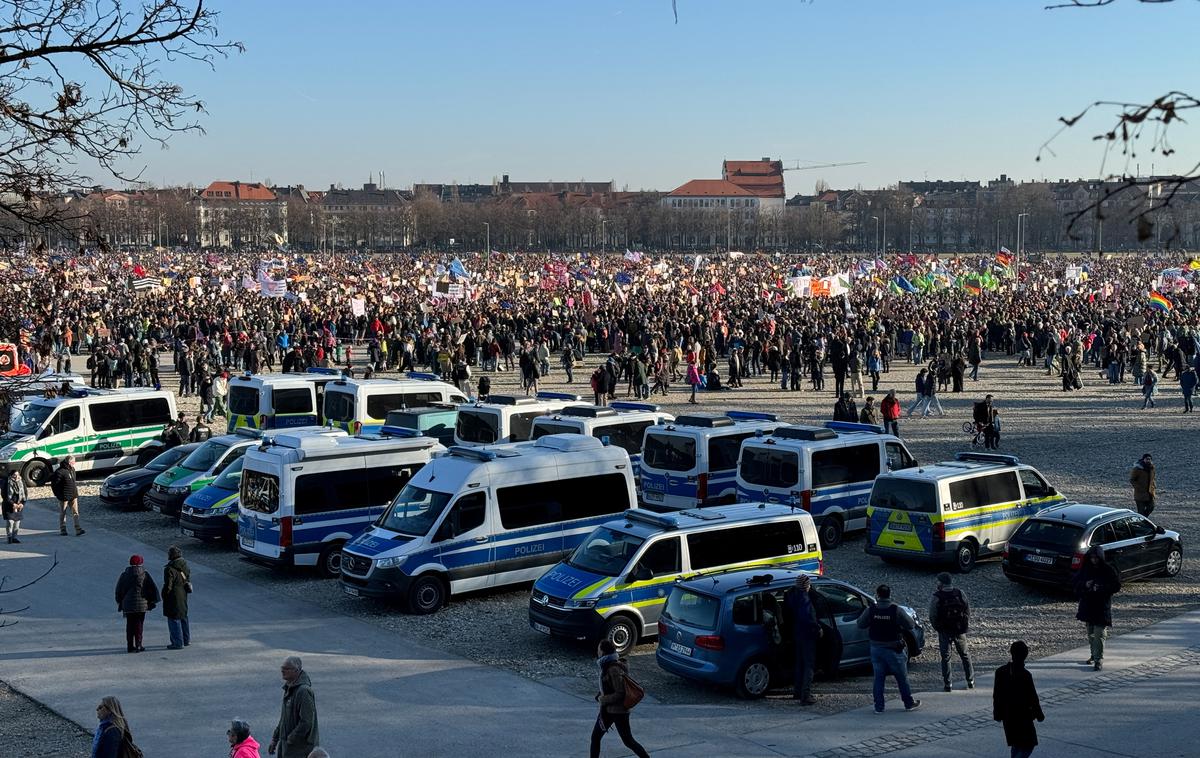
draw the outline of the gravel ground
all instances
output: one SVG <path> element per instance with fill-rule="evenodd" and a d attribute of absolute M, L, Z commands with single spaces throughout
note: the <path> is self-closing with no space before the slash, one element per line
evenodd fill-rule
<path fill-rule="evenodd" d="M 1141 395 L 1132 385 L 1110 386 L 1088 370 L 1083 391 L 1063 394 L 1060 381 L 1034 369 L 1016 367 L 1014 358 L 996 357 L 984 363 L 979 383 L 967 382 L 967 393 L 940 395 L 947 417 L 902 421 L 901 434 L 921 462 L 944 460 L 970 445 L 960 425 L 970 418 L 971 403 L 990 391 L 1004 418 L 1003 450 L 1035 466 L 1071 500 L 1131 506 L 1128 469 L 1143 452 L 1153 452 L 1158 469 L 1159 505 L 1156 521 L 1184 534 L 1185 543 L 1196 530 L 1200 483 L 1196 464 L 1197 416 L 1183 416 L 1178 389 L 1164 381 L 1157 410 L 1140 411 Z M 274 571 L 242 561 L 230 546 L 181 538 L 174 522 L 146 512 L 122 513 L 101 506 L 97 498 L 99 478 L 81 482 L 81 508 L 86 525 L 114 529 L 162 549 L 178 541 L 188 559 L 367 621 L 484 664 L 500 667 L 565 690 L 590 695 L 594 677 L 592 651 L 567 641 L 544 638 L 527 627 L 528 587 L 462 597 L 432 617 L 409 616 L 386 604 L 347 598 L 333 581 L 319 579 L 306 570 Z M 955 579 L 972 603 L 972 652 L 981 671 L 1005 662 L 1007 645 L 1015 638 L 1027 639 L 1035 657 L 1050 655 L 1087 643 L 1070 598 L 1009 583 L 994 559 Z M 827 574 L 867 589 L 887 580 L 897 600 L 925 614 L 937 567 L 887 565 L 863 552 L 863 536 L 850 534 L 842 547 L 825 554 Z M 1200 606 L 1200 573 L 1188 560 L 1178 578 L 1135 582 L 1114 599 L 1115 633 L 1127 632 Z M 756 377 L 743 389 L 701 395 L 701 410 L 742 409 L 775 411 L 791 422 L 824 420 L 832 417 L 833 391 L 785 393 Z M 663 702 L 691 704 L 734 701 L 729 693 L 687 682 L 661 671 L 654 662 L 654 643 L 637 647 L 631 669 L 653 697 Z M 833 712 L 869 703 L 869 670 L 817 684 L 821 711 Z M 935 643 L 910 669 L 915 689 L 940 689 Z M 902 363 L 885 375 L 880 390 L 895 387 L 904 405 L 911 401 L 915 367 Z M 683 390 L 657 401 L 677 415 L 687 408 Z M 751 709 L 792 707 L 782 694 L 742 706 Z M 503 373 L 493 376 L 494 392 L 514 391 L 515 378 Z M 542 389 L 570 390 L 557 369 Z M 590 367 L 576 371 L 575 391 L 586 393 Z M 194 399 L 181 403 L 183 410 L 195 409 Z"/>
<path fill-rule="evenodd" d="M 91 752 L 91 735 L 72 722 L 60 716 L 0 681 L 0 722 L 3 726 L 3 754 L 28 758 L 86 758 Z"/>

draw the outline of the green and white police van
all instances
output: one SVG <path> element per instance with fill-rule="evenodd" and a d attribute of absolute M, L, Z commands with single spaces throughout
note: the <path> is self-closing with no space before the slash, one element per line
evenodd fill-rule
<path fill-rule="evenodd" d="M 0 437 L 0 470 L 6 473 L 16 470 L 21 471 L 27 485 L 40 485 L 47 482 L 52 464 L 69 455 L 74 455 L 78 471 L 115 469 L 132 465 L 144 465 L 164 450 L 161 433 L 176 415 L 175 397 L 171 392 L 148 389 L 103 390 L 80 387 L 65 396 L 32 400 L 25 404 L 11 423 L 9 431 Z"/>

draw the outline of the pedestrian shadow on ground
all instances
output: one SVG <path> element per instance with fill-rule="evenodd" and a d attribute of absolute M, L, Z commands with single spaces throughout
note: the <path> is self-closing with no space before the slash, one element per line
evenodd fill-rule
<path fill-rule="evenodd" d="M 52 659 L 120 654 L 124 656 L 128 654 L 125 648 L 118 646 L 111 647 L 65 650 L 18 652 L 0 653 L 0 661 L 15 661 L 45 659 Z M 156 648 L 147 648 L 146 652 L 153 652 Z"/>

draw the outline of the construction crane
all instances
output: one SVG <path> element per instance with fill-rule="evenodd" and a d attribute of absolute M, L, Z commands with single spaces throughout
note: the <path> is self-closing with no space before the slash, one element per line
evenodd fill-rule
<path fill-rule="evenodd" d="M 807 165 L 801 165 L 809 162 L 796 159 L 794 161 L 796 165 L 783 166 L 782 171 L 810 170 L 837 167 L 859 165 L 863 165 L 867 162 L 862 161 L 852 162 L 843 162 Z"/>

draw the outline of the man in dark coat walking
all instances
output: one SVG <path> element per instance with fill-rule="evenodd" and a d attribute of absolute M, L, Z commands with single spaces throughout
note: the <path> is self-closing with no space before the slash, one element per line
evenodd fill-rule
<path fill-rule="evenodd" d="M 1108 635 L 1108 629 L 1112 626 L 1111 597 L 1122 589 L 1118 571 L 1105 559 L 1103 548 L 1098 545 L 1090 548 L 1081 567 L 1074 577 L 1073 588 L 1079 602 L 1076 618 L 1086 624 L 1091 654 L 1085 665 L 1093 665 L 1096 671 L 1101 671 L 1105 641 Z"/>
<path fill-rule="evenodd" d="M 183 558 L 181 549 L 176 546 L 171 546 L 168 551 L 168 562 L 164 567 L 162 594 L 163 612 L 167 620 L 170 639 L 168 649 L 177 650 L 190 644 L 190 628 L 188 620 L 188 595 L 190 591 L 190 568 Z"/>
<path fill-rule="evenodd" d="M 1032 676 L 1024 666 L 1030 650 L 1024 641 L 1015 641 L 1010 648 L 1011 662 L 998 668 L 995 673 L 993 699 L 993 719 L 1003 723 L 1007 743 L 1011 749 L 1011 758 L 1029 758 L 1038 743 L 1034 721 L 1041 722 L 1045 719 Z"/>
<path fill-rule="evenodd" d="M 281 715 L 268 747 L 268 754 L 276 755 L 280 758 L 306 758 L 319 743 L 319 734 L 314 691 L 308 674 L 303 670 L 300 658 L 290 655 L 281 666 L 284 693 L 281 708 Z"/>
<path fill-rule="evenodd" d="M 67 535 L 66 517 L 68 510 L 72 511 L 75 534 L 79 536 L 85 534 L 85 530 L 81 527 L 78 504 L 78 491 L 74 468 L 74 456 L 67 456 L 53 474 L 50 481 L 52 492 L 60 504 L 60 516 L 59 521 L 60 533 L 63 537 Z"/>

